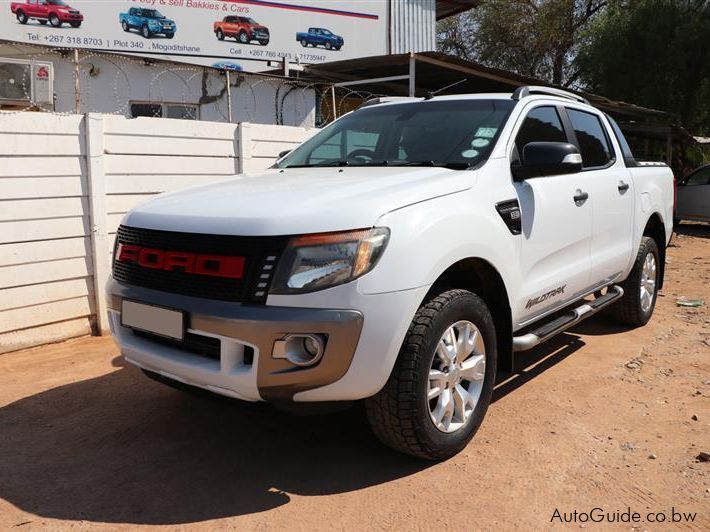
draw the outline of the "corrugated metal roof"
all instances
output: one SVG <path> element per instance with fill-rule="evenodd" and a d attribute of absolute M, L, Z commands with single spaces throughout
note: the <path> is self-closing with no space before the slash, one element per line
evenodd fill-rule
<path fill-rule="evenodd" d="M 464 81 L 441 94 L 452 94 L 498 92 L 510 92 L 522 85 L 541 85 L 554 86 L 537 79 L 490 67 L 439 52 L 423 52 L 414 54 L 416 61 L 416 80 L 417 95 L 423 96 L 430 91 L 435 91 L 456 82 Z M 409 74 L 409 53 L 359 58 L 307 66 L 303 75 L 335 82 L 370 79 Z M 624 120 L 660 121 L 666 123 L 674 123 L 678 121 L 674 115 L 662 111 L 613 100 L 593 94 L 578 92 L 596 106 Z M 408 80 L 371 84 L 358 85 L 359 90 L 380 94 L 397 95 L 408 95 Z"/>

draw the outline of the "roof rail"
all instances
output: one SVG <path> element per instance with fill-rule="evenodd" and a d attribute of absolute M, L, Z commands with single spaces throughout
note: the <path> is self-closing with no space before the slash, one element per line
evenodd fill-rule
<path fill-rule="evenodd" d="M 538 86 L 519 86 L 514 92 L 512 96 L 512 100 L 520 100 L 533 94 L 545 94 L 560 97 L 590 105 L 589 101 L 583 97 L 569 91 L 550 87 Z"/>
<path fill-rule="evenodd" d="M 422 98 L 408 97 L 388 96 L 390 97 L 377 97 L 367 100 L 361 104 L 358 108 L 359 109 L 361 108 L 384 103 L 389 103 L 408 100 L 413 101 L 418 101 Z"/>

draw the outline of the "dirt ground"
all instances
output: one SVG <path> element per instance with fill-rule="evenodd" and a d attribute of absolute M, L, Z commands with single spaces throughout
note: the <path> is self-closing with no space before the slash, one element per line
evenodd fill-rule
<path fill-rule="evenodd" d="M 264 407 L 184 394 L 150 381 L 137 370 L 123 364 L 110 338 L 84 338 L 0 356 L 0 529 L 133 529 L 141 525 L 178 529 L 197 527 L 212 530 L 403 530 L 459 529 L 464 530 L 574 528 L 637 530 L 665 530 L 677 527 L 710 531 L 710 463 L 697 460 L 700 451 L 710 452 L 710 226 L 685 224 L 670 247 L 666 283 L 650 325 L 636 330 L 620 330 L 599 316 L 517 360 L 519 373 L 500 376 L 491 410 L 475 440 L 458 456 L 442 464 L 425 463 L 396 454 L 374 440 L 358 409 L 328 416 L 298 417 Z M 573 512 L 589 512 L 595 507 L 604 512 L 639 512 L 640 523 L 603 523 L 559 522 Z M 702 308 L 678 307 L 675 300 L 680 297 L 705 299 Z M 697 514 L 693 523 L 672 524 L 673 512 Z M 666 516 L 664 524 L 648 522 Z"/>

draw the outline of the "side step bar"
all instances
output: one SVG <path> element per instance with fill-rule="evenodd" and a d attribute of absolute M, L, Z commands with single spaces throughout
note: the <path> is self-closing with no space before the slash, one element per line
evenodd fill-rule
<path fill-rule="evenodd" d="M 603 295 L 588 303 L 585 303 L 560 317 L 543 325 L 536 329 L 524 335 L 513 337 L 513 351 L 516 352 L 528 350 L 546 341 L 576 324 L 591 316 L 621 298 L 624 293 L 623 289 L 618 285 L 614 285 Z"/>

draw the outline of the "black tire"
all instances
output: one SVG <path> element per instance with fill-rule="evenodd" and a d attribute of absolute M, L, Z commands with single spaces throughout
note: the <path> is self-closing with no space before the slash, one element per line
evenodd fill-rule
<path fill-rule="evenodd" d="M 49 17 L 49 22 L 51 26 L 57 28 L 62 26 L 62 22 L 61 21 L 56 14 L 51 14 Z"/>
<path fill-rule="evenodd" d="M 304 48 L 308 46 L 308 42 L 304 39 L 303 38 L 300 42 L 301 44 Z"/>
<path fill-rule="evenodd" d="M 18 10 L 16 13 L 16 17 L 19 23 L 22 24 L 27 24 L 28 20 L 29 20 L 27 16 L 22 10 Z"/>
<path fill-rule="evenodd" d="M 222 29 L 218 29 L 216 33 L 218 40 L 223 41 L 225 37 L 224 32 L 223 33 Z"/>
<path fill-rule="evenodd" d="M 144 24 L 141 28 L 141 35 L 145 38 L 151 38 L 153 34 L 150 31 L 150 30 L 147 25 Z"/>
<path fill-rule="evenodd" d="M 481 298 L 467 290 L 453 289 L 435 294 L 423 303 L 412 321 L 389 379 L 381 391 L 365 401 L 367 416 L 374 433 L 382 442 L 398 451 L 429 460 L 442 460 L 454 456 L 468 444 L 481 424 L 491 400 L 496 372 L 497 347 L 495 327 L 491 313 Z M 444 332 L 453 324 L 461 320 L 468 320 L 478 328 L 482 335 L 486 353 L 486 365 L 481 394 L 471 415 L 461 428 L 453 432 L 442 432 L 435 425 L 430 416 L 427 396 L 429 377 L 437 346 Z"/>
<path fill-rule="evenodd" d="M 268 39 L 266 40 L 260 40 L 258 41 L 261 46 L 265 46 L 268 45 L 269 41 Z"/>
<path fill-rule="evenodd" d="M 641 241 L 634 265 L 627 279 L 619 285 L 624 289 L 624 294 L 620 301 L 610 307 L 615 320 L 621 324 L 634 327 L 639 327 L 644 325 L 651 319 L 656 303 L 661 269 L 660 254 L 657 244 L 651 237 L 643 236 Z M 649 253 L 653 256 L 655 263 L 655 287 L 650 306 L 644 310 L 641 299 L 642 281 L 644 264 Z"/>
<path fill-rule="evenodd" d="M 121 25 L 124 32 L 128 32 L 130 31 L 130 27 L 128 23 L 125 20 L 121 22 Z"/>
<path fill-rule="evenodd" d="M 337 51 L 339 51 L 341 48 L 341 46 L 336 46 L 333 48 Z"/>
<path fill-rule="evenodd" d="M 166 33 L 164 34 L 166 38 L 171 39 L 174 37 L 174 33 Z"/>
<path fill-rule="evenodd" d="M 325 49 L 330 50 L 332 49 L 332 44 L 330 42 L 326 42 L 325 45 Z"/>
<path fill-rule="evenodd" d="M 249 43 L 249 39 L 248 34 L 244 31 L 243 30 L 239 32 L 238 37 L 238 41 L 242 44 L 247 44 Z"/>
<path fill-rule="evenodd" d="M 74 28 L 79 28 L 81 26 L 81 22 L 79 21 L 72 21 L 74 22 L 70 22 L 70 26 Z"/>

